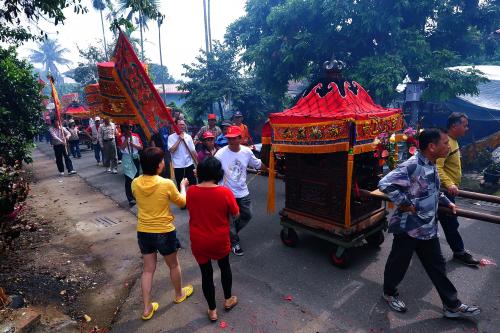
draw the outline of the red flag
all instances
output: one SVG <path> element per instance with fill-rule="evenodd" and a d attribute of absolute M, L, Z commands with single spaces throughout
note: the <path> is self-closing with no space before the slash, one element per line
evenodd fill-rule
<path fill-rule="evenodd" d="M 51 92 L 53 100 L 55 107 L 56 118 L 59 122 L 61 125 L 61 107 L 57 92 L 55 86 L 53 77 L 49 75 L 48 78 L 50 82 L 51 86 Z"/>
<path fill-rule="evenodd" d="M 159 129 L 159 121 L 163 120 L 168 122 L 173 125 L 175 132 L 179 134 L 180 132 L 171 115 L 170 110 L 164 103 L 145 70 L 124 33 L 120 30 L 118 41 L 114 51 L 115 69 L 115 80 L 119 85 L 136 115 L 138 121 L 148 138 Z"/>

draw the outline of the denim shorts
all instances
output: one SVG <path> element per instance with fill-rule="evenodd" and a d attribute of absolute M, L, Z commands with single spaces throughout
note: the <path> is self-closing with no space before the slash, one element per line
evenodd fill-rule
<path fill-rule="evenodd" d="M 159 252 L 162 256 L 166 256 L 171 254 L 177 251 L 181 246 L 179 241 L 176 236 L 176 230 L 166 233 L 155 233 L 137 232 L 138 244 L 142 255 L 149 254 Z"/>

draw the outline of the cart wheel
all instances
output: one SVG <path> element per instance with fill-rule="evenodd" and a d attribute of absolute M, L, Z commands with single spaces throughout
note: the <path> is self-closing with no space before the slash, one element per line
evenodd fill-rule
<path fill-rule="evenodd" d="M 384 234 L 382 230 L 380 230 L 375 233 L 370 235 L 365 238 L 369 246 L 376 248 L 381 246 L 380 245 L 384 242 Z"/>
<path fill-rule="evenodd" d="M 331 261 L 334 266 L 341 268 L 347 268 L 349 265 L 347 250 L 344 249 L 344 250 L 340 256 L 337 253 L 337 248 L 336 248 L 331 252 L 330 257 Z"/>
<path fill-rule="evenodd" d="M 298 243 L 298 236 L 294 229 L 290 228 L 283 228 L 280 233 L 280 237 L 283 243 L 287 246 L 291 247 L 295 247 Z"/>

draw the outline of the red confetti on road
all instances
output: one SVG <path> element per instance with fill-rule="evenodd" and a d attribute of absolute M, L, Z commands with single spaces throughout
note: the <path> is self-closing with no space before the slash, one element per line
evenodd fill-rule
<path fill-rule="evenodd" d="M 287 301 L 292 301 L 293 299 L 294 298 L 290 295 L 288 295 L 283 299 Z"/>
<path fill-rule="evenodd" d="M 225 321 L 221 321 L 219 325 L 220 328 L 224 329 L 228 327 L 228 325 Z"/>
<path fill-rule="evenodd" d="M 484 258 L 480 260 L 480 266 L 495 265 L 496 267 L 496 263 L 492 260 Z"/>

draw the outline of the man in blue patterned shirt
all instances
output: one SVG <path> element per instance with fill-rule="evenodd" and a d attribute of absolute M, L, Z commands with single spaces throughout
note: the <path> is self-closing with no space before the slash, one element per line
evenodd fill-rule
<path fill-rule="evenodd" d="M 383 192 L 395 203 L 397 207 L 389 222 L 389 232 L 394 234 L 393 245 L 385 267 L 384 276 L 384 292 L 383 297 L 392 309 L 399 312 L 406 312 L 406 305 L 398 297 L 397 287 L 404 277 L 410 263 L 413 253 L 416 252 L 426 272 L 436 288 L 443 303 L 444 316 L 449 318 L 477 316 L 480 312 L 479 307 L 462 304 L 457 297 L 457 291 L 446 275 L 445 262 L 440 247 L 437 230 L 437 211 L 439 203 L 450 207 L 456 214 L 456 207 L 439 191 L 440 183 L 435 164 L 437 159 L 447 155 L 450 149 L 448 135 L 439 129 L 429 129 L 423 131 L 419 136 L 420 151 L 392 171 L 379 182 L 379 189 Z"/>

